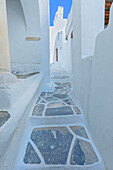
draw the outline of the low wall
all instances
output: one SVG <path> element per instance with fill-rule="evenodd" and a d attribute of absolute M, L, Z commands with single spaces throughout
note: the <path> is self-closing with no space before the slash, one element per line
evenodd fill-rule
<path fill-rule="evenodd" d="M 13 99 L 16 100 L 16 103 L 12 103 L 11 107 L 8 109 L 7 110 L 11 117 L 8 120 L 4 125 L 0 127 L 0 170 L 3 163 L 6 158 L 6 155 L 4 158 L 4 154 L 5 155 L 9 145 L 16 130 L 19 124 L 19 123 L 23 116 L 24 116 L 24 123 L 28 117 L 28 111 L 26 114 L 26 119 L 24 115 L 26 110 L 32 102 L 32 100 L 35 96 L 35 98 L 38 96 L 42 86 L 43 80 L 43 74 L 38 74 L 24 80 L 22 80 L 12 85 L 12 89 L 11 90 Z M 13 151 L 16 152 L 16 151 L 17 150 Z M 18 91 L 19 93 L 16 92 Z M 18 142 L 17 143 L 18 145 Z"/>

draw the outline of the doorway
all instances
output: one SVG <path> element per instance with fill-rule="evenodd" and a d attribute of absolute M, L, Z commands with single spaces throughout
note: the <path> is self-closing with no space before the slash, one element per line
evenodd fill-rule
<path fill-rule="evenodd" d="M 58 63 L 58 49 L 56 47 L 56 60 Z"/>

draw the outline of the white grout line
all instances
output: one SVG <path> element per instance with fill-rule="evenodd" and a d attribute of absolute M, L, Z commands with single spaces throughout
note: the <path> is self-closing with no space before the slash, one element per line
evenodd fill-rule
<path fill-rule="evenodd" d="M 70 165 L 70 163 L 72 152 L 75 142 L 76 138 L 74 135 L 73 137 L 70 148 L 69 152 L 68 152 L 67 165 Z"/>
<path fill-rule="evenodd" d="M 45 103 L 45 107 L 43 112 L 42 117 L 45 117 L 45 113 L 47 108 L 47 104 L 49 103 Z"/>
<path fill-rule="evenodd" d="M 77 105 L 75 105 L 71 106 L 71 107 L 73 111 L 75 116 L 78 116 L 75 111 L 73 107 Z"/>
<path fill-rule="evenodd" d="M 34 149 L 39 157 L 41 161 L 41 164 L 45 164 L 46 165 L 43 157 L 39 150 L 33 141 L 30 139 L 30 143 L 31 143 Z"/>
<path fill-rule="evenodd" d="M 70 133 L 72 133 L 75 136 L 75 138 L 77 138 L 87 142 L 90 142 L 90 139 L 88 139 L 84 137 L 75 134 L 69 126 L 68 129 L 70 131 Z M 87 134 L 87 133 L 86 133 Z M 87 136 L 88 136 L 88 135 Z"/>

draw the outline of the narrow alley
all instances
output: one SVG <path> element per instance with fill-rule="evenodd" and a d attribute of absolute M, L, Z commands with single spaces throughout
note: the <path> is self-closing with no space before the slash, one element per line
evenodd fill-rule
<path fill-rule="evenodd" d="M 45 169 L 47 170 L 52 169 L 69 170 L 74 169 L 95 170 L 99 170 L 103 168 L 102 160 L 95 147 L 88 131 L 85 125 L 84 117 L 78 105 L 74 102 L 70 96 L 70 92 L 72 87 L 70 78 L 64 68 L 54 63 L 51 67 L 51 79 L 56 85 L 54 92 L 44 92 L 42 91 L 40 95 L 37 99 L 29 115 L 30 123 L 27 124 L 26 130 L 22 137 L 21 148 L 18 156 L 15 170 L 24 170 L 28 169 L 30 170 L 41 169 L 39 170 Z"/>
<path fill-rule="evenodd" d="M 113 0 L 32 0 L 1 0 L 0 3 L 0 170 L 113 170 Z"/>

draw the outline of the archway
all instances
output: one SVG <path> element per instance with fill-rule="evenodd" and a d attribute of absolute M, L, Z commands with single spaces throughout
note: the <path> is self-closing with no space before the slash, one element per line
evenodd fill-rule
<path fill-rule="evenodd" d="M 33 1 L 34 2 L 29 1 L 29 4 L 27 1 L 15 0 L 6 0 L 7 2 L 7 9 L 8 23 L 9 39 L 9 43 L 11 60 L 11 64 L 12 72 L 17 75 L 24 75 L 34 73 L 32 74 L 40 72 L 41 54 L 41 46 L 40 35 L 41 37 L 40 24 L 39 5 L 37 0 Z"/>
<path fill-rule="evenodd" d="M 8 25 L 9 41 L 10 54 L 11 58 L 12 72 L 19 72 L 18 68 L 15 67 L 19 67 L 17 65 L 17 63 L 21 63 L 22 61 L 22 56 L 24 59 L 23 54 L 23 42 L 25 41 L 26 29 L 26 24 L 24 14 L 20 0 L 6 0 L 7 11 Z"/>

